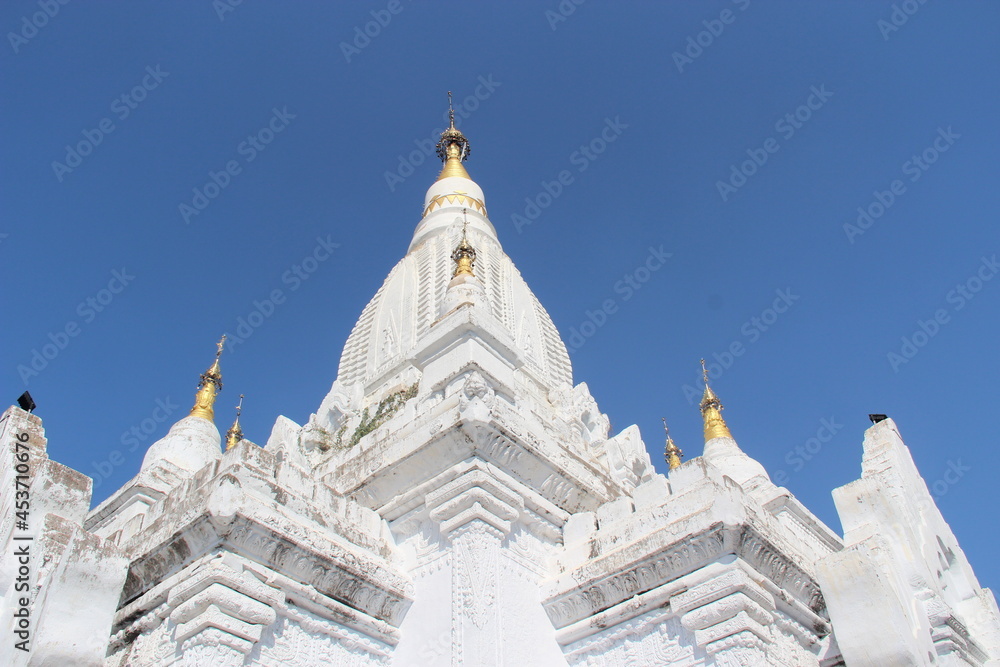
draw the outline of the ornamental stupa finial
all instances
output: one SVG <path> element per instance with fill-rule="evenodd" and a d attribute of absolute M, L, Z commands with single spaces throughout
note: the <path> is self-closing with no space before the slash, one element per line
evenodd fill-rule
<path fill-rule="evenodd" d="M 222 376 L 219 362 L 227 336 L 223 335 L 217 345 L 217 350 L 214 362 L 200 377 L 195 403 L 190 413 L 191 416 L 200 417 L 210 421 L 214 421 L 214 404 L 216 396 L 222 389 Z"/>
<path fill-rule="evenodd" d="M 676 446 L 669 434 L 669 430 L 665 418 L 662 418 L 665 434 L 666 441 L 665 452 L 665 459 L 669 467 L 669 470 L 673 470 L 679 467 L 682 463 L 681 458 L 683 454 L 682 450 Z"/>
<path fill-rule="evenodd" d="M 239 420 L 241 414 L 242 404 L 244 397 L 241 393 L 239 403 L 236 407 L 236 416 L 232 425 L 226 433 L 226 446 L 225 451 L 228 451 L 237 445 L 242 440 L 244 436 Z"/>
<path fill-rule="evenodd" d="M 704 435 L 706 443 L 712 439 L 722 437 L 733 438 L 725 421 L 721 414 L 723 407 L 719 399 L 709 386 L 708 377 L 704 359 L 701 360 L 705 389 L 700 407 L 704 423 Z"/>
<path fill-rule="evenodd" d="M 454 114 L 451 90 L 448 94 L 449 102 L 449 114 L 450 126 L 442 133 L 439 141 L 436 146 L 437 155 L 445 163 L 437 180 L 441 180 L 450 177 L 459 177 L 472 180 L 462 164 L 471 152 L 469 142 L 461 132 L 455 127 Z"/>
<path fill-rule="evenodd" d="M 468 222 L 466 216 L 466 209 L 463 209 L 463 228 L 461 241 L 452 253 L 451 257 L 456 264 L 456 267 L 452 277 L 456 277 L 464 275 L 474 276 L 474 263 L 476 259 L 476 252 L 467 239 L 467 228 Z"/>

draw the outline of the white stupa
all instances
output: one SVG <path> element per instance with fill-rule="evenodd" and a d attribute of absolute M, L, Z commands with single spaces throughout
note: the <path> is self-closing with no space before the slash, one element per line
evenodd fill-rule
<path fill-rule="evenodd" d="M 16 629 L 20 597 L 30 598 L 30 652 L 20 651 L 6 629 L 0 664 L 143 666 L 342 666 L 771 665 L 1000 665 L 1000 623 L 993 594 L 981 587 L 889 418 L 867 429 L 861 478 L 833 492 L 846 534 L 842 537 L 823 524 L 741 450 L 721 415 L 721 401 L 705 383 L 705 454 L 682 463 L 680 450 L 668 439 L 669 475 L 657 474 L 635 425 L 614 436 L 585 384 L 574 385 L 569 354 L 552 321 L 504 251 L 487 214 L 485 195 L 463 167 L 470 145 L 452 123 L 437 146 L 445 168 L 427 192 L 423 214 L 408 250 L 363 311 L 344 347 L 337 378 L 305 426 L 279 416 L 264 448 L 244 439 L 235 423 L 223 454 L 211 410 L 222 380 L 218 360 L 203 377 L 194 411 L 151 447 L 136 477 L 90 511 L 90 479 L 47 459 L 41 420 L 13 406 L 4 416 L 2 613 L 4 627 Z M 25 433 L 33 459 L 31 526 L 24 531 L 8 521 L 14 501 L 15 439 Z M 14 541 L 30 533 L 34 550 L 28 590 L 20 592 Z"/>

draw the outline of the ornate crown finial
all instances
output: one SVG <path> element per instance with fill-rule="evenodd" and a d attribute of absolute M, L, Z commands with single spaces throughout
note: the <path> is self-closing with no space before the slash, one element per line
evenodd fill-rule
<path fill-rule="evenodd" d="M 225 333 L 217 344 L 217 350 L 213 364 L 200 376 L 195 404 L 189 415 L 203 418 L 210 421 L 214 421 L 214 403 L 217 395 L 223 388 L 220 360 L 226 338 Z"/>
<path fill-rule="evenodd" d="M 719 399 L 709 385 L 709 378 L 704 359 L 701 359 L 701 363 L 705 388 L 700 406 L 704 423 L 704 434 L 706 443 L 713 438 L 722 437 L 732 437 L 727 425 L 721 414 L 723 407 Z"/>
<path fill-rule="evenodd" d="M 436 146 L 436 152 L 439 158 L 445 163 L 437 180 L 441 180 L 448 177 L 460 177 L 469 179 L 469 175 L 462 164 L 468 157 L 471 151 L 470 144 L 463 134 L 455 127 L 454 114 L 451 91 L 449 91 L 449 117 L 450 125 L 441 135 L 440 139 Z"/>
<path fill-rule="evenodd" d="M 461 241 L 454 251 L 451 256 L 456 265 L 453 277 L 464 275 L 474 276 L 474 263 L 476 259 L 476 252 L 467 239 L 467 227 L 468 223 L 466 215 L 466 209 L 463 208 L 463 228 Z"/>
<path fill-rule="evenodd" d="M 682 450 L 676 446 L 669 434 L 669 430 L 665 418 L 662 418 L 665 434 L 666 441 L 665 452 L 665 459 L 669 467 L 669 470 L 673 470 L 679 467 L 682 463 L 681 458 L 683 454 Z"/>
<path fill-rule="evenodd" d="M 241 414 L 242 404 L 244 397 L 241 393 L 239 403 L 236 407 L 236 416 L 232 425 L 226 435 L 226 451 L 228 451 L 235 446 L 242 440 L 244 436 L 239 420 Z"/>

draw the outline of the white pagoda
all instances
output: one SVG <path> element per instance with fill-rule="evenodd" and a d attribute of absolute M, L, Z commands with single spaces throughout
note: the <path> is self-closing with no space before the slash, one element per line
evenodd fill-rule
<path fill-rule="evenodd" d="M 345 345 L 335 383 L 304 426 L 279 416 L 264 447 L 244 440 L 237 421 L 223 442 L 212 412 L 222 375 L 218 358 L 202 376 L 194 409 L 148 450 L 138 475 L 91 510 L 91 479 L 48 459 L 40 418 L 13 406 L 2 419 L 2 533 L 0 665 L 217 666 L 392 665 L 396 666 L 717 665 L 875 666 L 1000 664 L 1000 615 L 992 592 L 982 587 L 918 472 L 893 420 L 886 418 L 865 431 L 861 478 L 833 492 L 846 535 L 830 530 L 740 448 L 721 415 L 722 404 L 707 383 L 702 403 L 704 455 L 682 462 L 679 449 L 667 440 L 668 475 L 656 474 L 637 426 L 613 435 L 585 383 L 574 385 L 570 359 L 553 322 L 502 249 L 481 189 L 463 167 L 470 145 L 452 123 L 437 146 L 445 167 L 426 193 L 424 212 L 405 254 L 363 311 Z M 19 455 L 30 452 L 30 526 L 14 523 Z M 26 575 L 14 553 L 26 541 L 33 549 Z M 18 628 L 31 640 L 18 648 Z"/>

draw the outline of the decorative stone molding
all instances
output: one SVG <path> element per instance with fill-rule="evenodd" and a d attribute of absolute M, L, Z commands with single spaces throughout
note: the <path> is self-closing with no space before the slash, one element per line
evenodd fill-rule
<path fill-rule="evenodd" d="M 631 667 L 635 665 L 698 665 L 706 655 L 694 644 L 693 638 L 680 624 L 676 618 L 672 618 L 664 610 L 656 610 L 598 633 L 565 648 L 567 661 L 570 665 L 592 667 Z"/>
<path fill-rule="evenodd" d="M 243 655 L 248 655 L 266 627 L 275 621 L 276 615 L 273 607 L 279 606 L 283 599 L 282 594 L 242 571 L 242 566 L 238 570 L 225 564 L 225 558 L 210 561 L 169 591 L 166 606 L 169 611 L 168 619 L 174 626 L 174 641 L 180 643 L 184 654 L 200 655 L 205 651 L 200 647 L 226 647 Z M 227 651 L 219 650 L 223 654 L 228 655 Z"/>
<path fill-rule="evenodd" d="M 762 606 L 741 592 L 734 592 L 721 599 L 706 604 L 685 614 L 682 618 L 682 622 L 685 628 L 694 631 L 700 631 L 710 627 L 715 626 L 740 614 L 744 614 L 761 626 L 765 626 L 771 623 L 775 618 Z"/>
<path fill-rule="evenodd" d="M 312 585 L 318 590 L 362 612 L 392 623 L 398 622 L 410 602 L 406 595 L 407 583 L 397 574 L 390 570 L 385 562 L 326 533 L 300 529 L 275 507 L 256 503 L 252 513 L 245 509 L 248 499 L 244 491 L 234 497 L 226 495 L 226 502 L 218 505 L 219 521 L 212 513 L 201 514 L 161 542 L 133 561 L 123 594 L 123 600 L 131 600 L 143 592 L 150 582 L 157 581 L 164 571 L 179 570 L 199 556 L 221 547 L 231 549 L 261 563 L 271 563 L 277 569 Z M 239 489 L 222 478 L 216 488 Z"/>
<path fill-rule="evenodd" d="M 772 581 L 775 585 L 791 594 L 815 613 L 825 613 L 825 602 L 818 582 L 788 556 L 773 545 L 757 531 L 745 525 L 741 532 L 738 553 L 751 567 Z"/>
<path fill-rule="evenodd" d="M 523 504 L 523 499 L 482 469 L 473 469 L 461 476 L 427 495 L 425 502 L 431 518 L 440 523 L 442 534 L 450 537 L 452 532 L 475 520 L 479 520 L 492 527 L 503 536 L 510 532 L 511 522 L 518 517 Z"/>
<path fill-rule="evenodd" d="M 196 635 L 183 641 L 180 648 L 182 655 L 174 664 L 186 667 L 203 667 L 207 665 L 226 667 L 238 667 L 245 664 L 245 659 L 253 647 L 253 643 L 239 638 L 228 632 L 214 627 L 208 627 Z"/>
<path fill-rule="evenodd" d="M 713 656 L 715 665 L 719 667 L 743 667 L 773 664 L 768 660 L 767 645 L 760 637 L 758 629 L 748 629 L 731 634 L 727 634 L 724 638 L 708 644 L 705 649 Z M 740 619 L 733 619 L 729 624 L 734 628 L 740 628 Z M 747 623 L 752 624 L 752 620 Z"/>
<path fill-rule="evenodd" d="M 579 582 L 571 591 L 553 597 L 545 602 L 546 611 L 556 628 L 564 627 L 635 595 L 656 587 L 713 562 L 725 553 L 725 531 L 720 523 L 708 531 L 669 545 L 664 548 L 603 577 Z"/>
<path fill-rule="evenodd" d="M 676 613 L 681 614 L 681 623 L 687 629 L 694 632 L 695 642 L 716 658 L 716 664 L 737 665 L 765 664 L 766 648 L 772 638 L 768 627 L 774 620 L 774 600 L 740 568 L 734 568 L 671 598 L 671 606 Z"/>
<path fill-rule="evenodd" d="M 315 590 L 274 571 L 232 554 L 228 554 L 194 566 L 191 572 L 177 573 L 174 580 L 165 582 L 163 597 L 168 601 L 137 618 L 133 609 L 123 609 L 134 621 L 120 630 L 112 645 L 112 655 L 128 659 L 127 665 L 172 665 L 174 655 L 181 656 L 182 664 L 195 664 L 194 659 L 211 659 L 221 661 L 207 664 L 243 664 L 248 657 L 253 664 L 322 664 L 333 655 L 345 656 L 343 661 L 334 660 L 335 664 L 378 665 L 391 654 L 391 643 L 398 641 L 398 631 L 373 619 L 365 621 L 361 615 Z M 303 631 L 302 645 L 287 646 L 288 634 Z M 162 594 L 155 589 L 149 594 L 158 597 Z M 305 661 L 295 663 L 296 655 Z M 278 656 L 290 658 L 287 663 Z"/>
<path fill-rule="evenodd" d="M 478 399 L 487 409 L 486 417 L 488 417 L 488 410 L 492 405 L 495 399 L 495 392 L 491 386 L 484 377 L 478 370 L 474 370 L 467 375 L 462 387 L 460 394 L 459 409 L 461 413 L 466 413 L 471 405 Z"/>
<path fill-rule="evenodd" d="M 748 602 L 763 610 L 774 608 L 774 600 L 765 590 L 740 569 L 729 569 L 724 572 L 671 598 L 671 606 L 674 612 L 682 615 L 733 595 L 738 594 Z M 767 612 L 762 613 L 767 614 L 758 621 L 766 625 L 773 620 Z"/>
<path fill-rule="evenodd" d="M 250 664 L 287 667 L 313 667 L 319 665 L 335 665 L 339 667 L 368 667 L 374 665 L 389 665 L 390 655 L 386 647 L 375 646 L 371 641 L 356 633 L 328 622 L 324 622 L 305 612 L 289 607 L 283 616 L 266 632 L 249 657 Z"/>
<path fill-rule="evenodd" d="M 453 593 L 457 599 L 457 613 L 466 616 L 477 629 L 483 629 L 496 602 L 499 549 L 499 544 L 503 537 L 501 532 L 480 521 L 473 521 L 464 525 L 452 534 L 454 549 L 453 561 L 456 589 Z"/>
<path fill-rule="evenodd" d="M 213 647 L 224 646 L 243 656 L 248 655 L 259 638 L 262 628 L 251 624 L 246 624 L 222 612 L 217 607 L 209 607 L 205 612 L 188 623 L 178 624 L 175 630 L 175 640 L 179 641 L 182 654 L 190 652 L 197 658 L 201 648 L 205 646 Z M 229 650 L 222 653 L 228 654 Z"/>
<path fill-rule="evenodd" d="M 655 471 L 637 427 L 632 425 L 606 442 L 607 457 L 611 473 L 622 486 L 630 491 L 651 478 Z"/>

